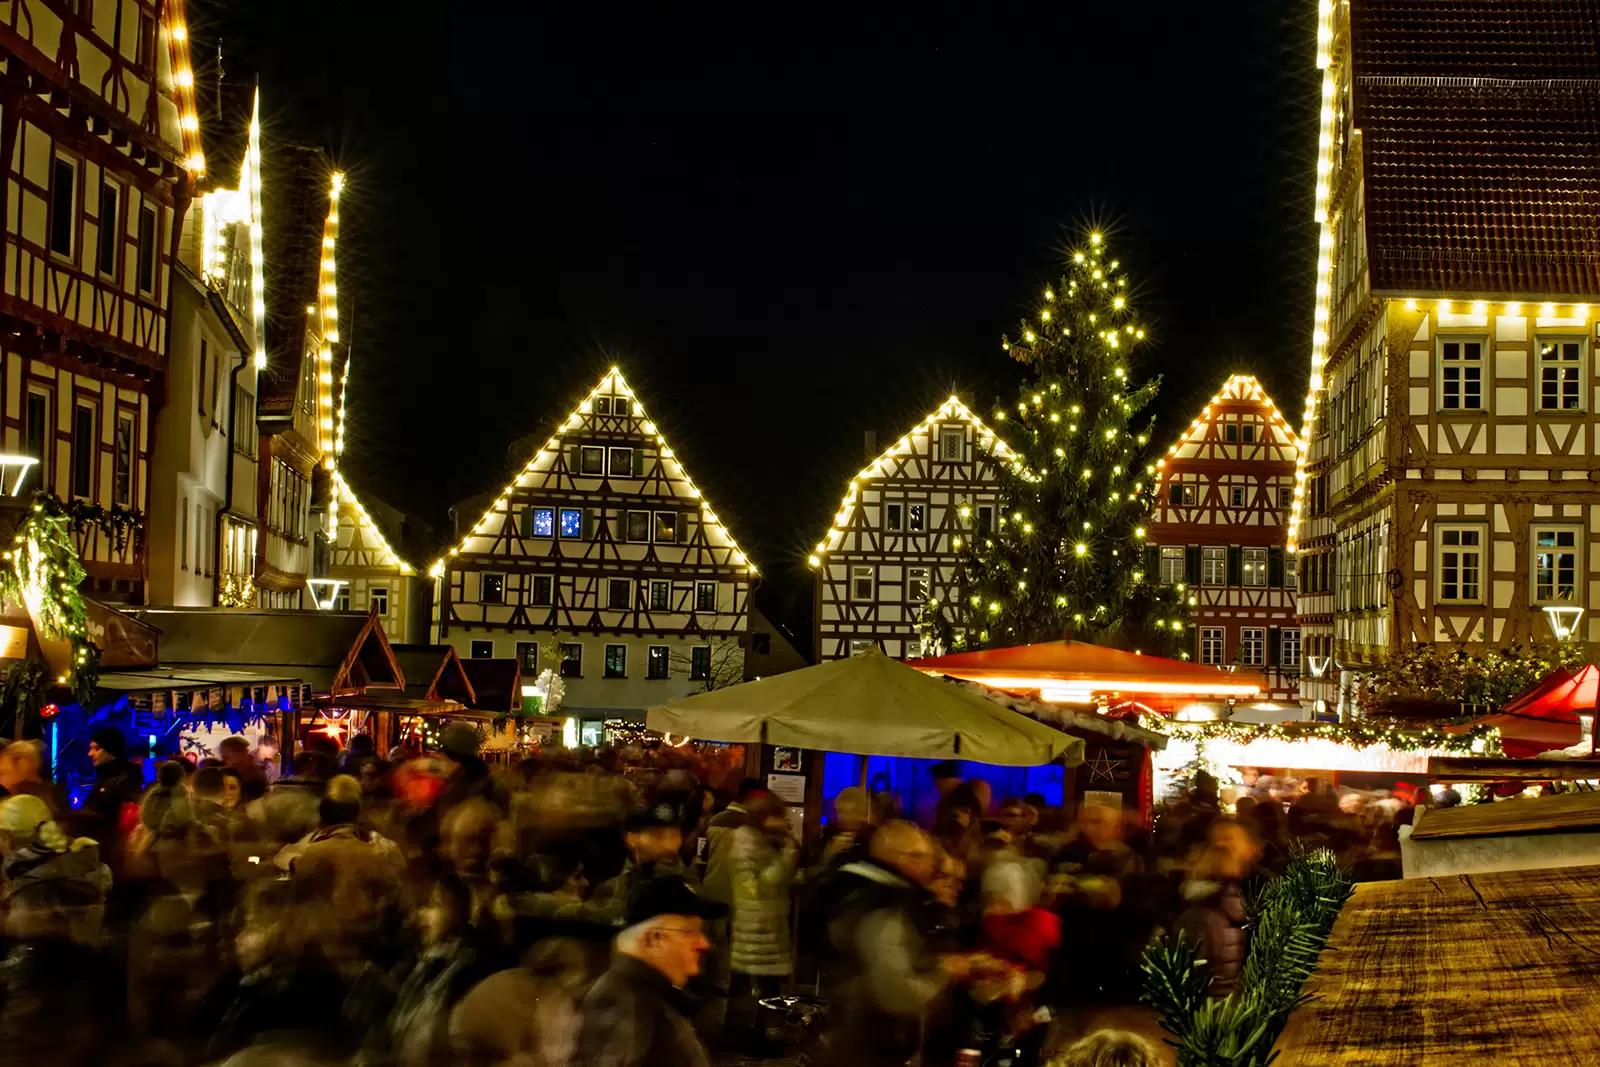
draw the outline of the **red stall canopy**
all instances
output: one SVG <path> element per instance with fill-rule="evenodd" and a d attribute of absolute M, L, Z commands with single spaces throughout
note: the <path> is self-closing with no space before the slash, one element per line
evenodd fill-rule
<path fill-rule="evenodd" d="M 1089 703 L 1099 698 L 1148 698 L 1168 707 L 1194 700 L 1221 699 L 1255 700 L 1260 696 L 1265 680 L 1251 671 L 1232 673 L 1211 667 L 1068 640 L 1008 648 L 984 650 L 908 661 L 908 665 L 926 672 L 959 678 L 1010 691 L 1037 690 L 1046 702 Z"/>
<path fill-rule="evenodd" d="M 1502 706 L 1497 713 L 1475 720 L 1472 725 L 1491 725 L 1500 729 L 1503 751 L 1509 757 L 1528 758 L 1550 750 L 1564 748 L 1577 744 L 1581 735 L 1578 714 L 1593 714 L 1600 691 L 1600 669 L 1588 664 L 1575 672 L 1565 668 L 1558 668 L 1527 692 Z"/>

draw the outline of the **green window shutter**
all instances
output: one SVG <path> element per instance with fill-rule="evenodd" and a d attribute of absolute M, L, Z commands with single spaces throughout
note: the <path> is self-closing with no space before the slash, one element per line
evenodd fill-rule
<path fill-rule="evenodd" d="M 1272 588 L 1281 588 L 1284 583 L 1284 548 L 1280 546 L 1273 546 L 1268 548 L 1268 586 Z"/>
<path fill-rule="evenodd" d="M 1144 551 L 1144 569 L 1147 581 L 1154 583 L 1159 580 L 1159 546 L 1146 544 Z"/>
<path fill-rule="evenodd" d="M 1272 667 L 1278 666 L 1280 659 L 1280 648 L 1282 628 L 1277 626 L 1268 627 L 1267 636 L 1267 666 Z"/>
<path fill-rule="evenodd" d="M 1227 547 L 1227 585 L 1231 587 L 1237 587 L 1242 585 L 1242 546 L 1233 545 Z"/>
<path fill-rule="evenodd" d="M 1187 546 L 1185 562 L 1185 582 L 1191 586 L 1200 584 L 1201 551 L 1200 546 Z"/>

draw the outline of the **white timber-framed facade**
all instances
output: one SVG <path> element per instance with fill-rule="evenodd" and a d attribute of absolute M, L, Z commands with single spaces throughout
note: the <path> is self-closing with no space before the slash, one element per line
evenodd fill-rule
<path fill-rule="evenodd" d="M 1300 557 L 1300 611 L 1308 668 L 1304 696 L 1348 714 L 1363 670 L 1418 642 L 1475 650 L 1551 639 L 1544 607 L 1583 607 L 1577 640 L 1600 641 L 1600 437 L 1600 380 L 1595 373 L 1600 267 L 1600 13 L 1592 0 L 1507 0 L 1489 19 L 1479 5 L 1405 0 L 1324 2 L 1317 61 L 1324 75 L 1317 211 L 1320 235 L 1315 333 L 1292 540 Z M 1504 48 L 1506 27 L 1515 27 L 1518 49 Z"/>
<path fill-rule="evenodd" d="M 961 539 L 995 527 L 999 493 L 991 464 L 1009 458 L 1011 449 L 954 395 L 855 475 L 829 529 L 808 560 L 816 573 L 814 655 L 819 662 L 844 658 L 873 647 L 896 659 L 922 656 L 921 613 L 928 600 L 955 603 Z"/>

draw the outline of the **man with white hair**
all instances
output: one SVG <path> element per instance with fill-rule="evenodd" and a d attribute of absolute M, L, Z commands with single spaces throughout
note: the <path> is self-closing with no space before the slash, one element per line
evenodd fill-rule
<path fill-rule="evenodd" d="M 706 897 L 681 875 L 663 875 L 648 879 L 634 888 L 628 899 L 623 930 L 616 938 L 612 964 L 585 996 L 581 1006 L 581 1025 L 572 1067 L 709 1067 L 710 1060 L 690 1021 L 696 1007 L 684 988 L 700 971 L 703 954 L 711 948 L 704 923 L 726 917 L 728 906 Z"/>

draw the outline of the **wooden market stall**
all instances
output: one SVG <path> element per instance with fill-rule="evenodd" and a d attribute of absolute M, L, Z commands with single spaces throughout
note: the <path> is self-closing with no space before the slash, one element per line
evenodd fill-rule
<path fill-rule="evenodd" d="M 1301 1067 L 1456 1067 L 1463 1064 L 1527 1067 L 1600 1062 L 1600 1031 L 1594 1024 L 1600 1001 L 1600 867 L 1590 866 L 1357 884 L 1304 991 L 1313 998 L 1292 1014 L 1276 1045 L 1280 1063 Z"/>
<path fill-rule="evenodd" d="M 1400 845 L 1405 878 L 1431 877 L 1600 864 L 1600 792 L 1587 791 L 1539 797 L 1518 797 L 1493 803 L 1416 809 L 1412 826 L 1402 828 Z"/>

